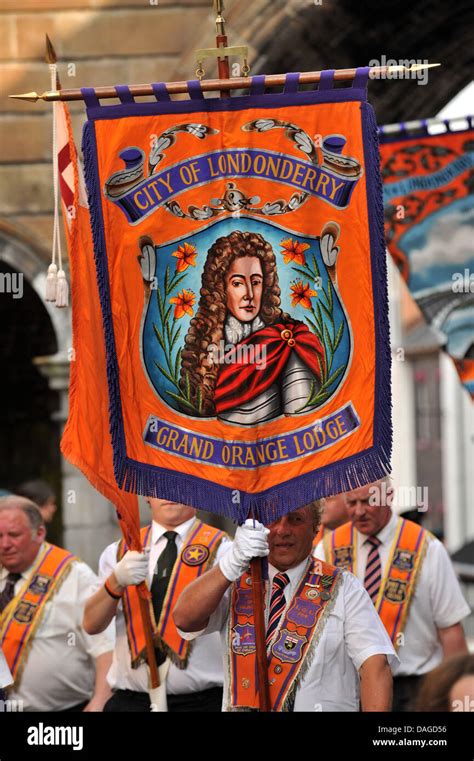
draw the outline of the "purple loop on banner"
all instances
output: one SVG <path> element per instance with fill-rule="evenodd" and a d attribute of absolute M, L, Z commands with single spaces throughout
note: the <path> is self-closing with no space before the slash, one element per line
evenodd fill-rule
<path fill-rule="evenodd" d="M 152 83 L 152 87 L 154 95 L 157 101 L 170 101 L 171 99 L 169 94 L 165 83 L 161 82 L 159 83 Z"/>
<path fill-rule="evenodd" d="M 369 76 L 370 67 L 357 67 L 356 72 L 353 82 L 352 87 L 355 89 L 362 88 L 366 89 Z"/>
<path fill-rule="evenodd" d="M 318 89 L 321 90 L 329 90 L 333 88 L 334 79 L 334 75 L 335 71 L 333 70 L 323 70 L 320 74 L 319 86 Z"/>
<path fill-rule="evenodd" d="M 298 91 L 298 89 L 300 74 L 299 72 L 292 72 L 286 74 L 285 79 L 284 93 L 294 93 Z"/>
<path fill-rule="evenodd" d="M 187 83 L 188 92 L 191 99 L 196 100 L 203 100 L 204 96 L 202 91 L 201 84 L 200 80 L 189 80 Z"/>
<path fill-rule="evenodd" d="M 451 132 L 451 128 L 450 126 L 451 120 L 449 119 L 444 119 L 443 121 L 446 127 L 447 132 Z"/>
<path fill-rule="evenodd" d="M 122 104 L 129 104 L 135 102 L 128 85 L 116 85 L 115 88 L 117 94 Z"/>
<path fill-rule="evenodd" d="M 259 95 L 264 93 L 265 87 L 265 75 L 256 75 L 251 78 L 251 82 L 250 93 L 252 95 Z"/>
<path fill-rule="evenodd" d="M 90 87 L 85 87 L 80 89 L 85 103 L 88 108 L 100 107 L 100 103 L 94 88 Z"/>

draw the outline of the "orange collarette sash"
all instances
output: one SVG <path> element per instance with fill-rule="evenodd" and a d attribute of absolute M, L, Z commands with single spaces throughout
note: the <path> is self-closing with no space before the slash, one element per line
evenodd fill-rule
<path fill-rule="evenodd" d="M 14 679 L 17 684 L 22 669 L 26 661 L 30 642 L 41 619 L 45 605 L 64 580 L 70 570 L 72 562 L 77 559 L 74 555 L 63 549 L 45 542 L 43 550 L 38 555 L 31 573 L 21 590 L 9 603 L 0 616 L 0 640 L 2 649 Z"/>
<path fill-rule="evenodd" d="M 175 665 L 182 669 L 186 668 L 191 643 L 180 636 L 172 618 L 171 613 L 180 594 L 193 580 L 201 576 L 212 563 L 225 532 L 197 520 L 193 525 L 189 536 L 174 566 L 158 624 L 156 623 L 151 599 L 149 600 L 150 614 L 153 627 L 155 643 L 163 648 Z M 122 600 L 127 630 L 127 635 L 133 668 L 137 668 L 146 658 L 146 642 L 140 612 L 139 597 L 135 586 L 126 587 Z M 141 529 L 141 538 L 143 547 L 149 547 L 151 540 L 151 525 Z M 117 560 L 122 558 L 127 548 L 122 539 L 118 546 Z"/>
<path fill-rule="evenodd" d="M 400 640 L 399 634 L 403 631 L 421 567 L 429 539 L 433 535 L 415 523 L 399 517 L 386 571 L 381 583 L 375 606 L 395 648 L 399 648 Z M 351 522 L 340 527 L 324 538 L 325 557 L 331 562 L 352 572 L 357 573 L 356 542 L 357 534 Z"/>
<path fill-rule="evenodd" d="M 297 687 L 307 670 L 309 663 L 308 656 L 313 650 L 312 645 L 318 642 L 330 611 L 335 601 L 342 577 L 340 569 L 313 558 L 284 614 L 270 646 L 268 668 L 271 706 L 273 711 L 288 711 L 292 703 Z M 230 676 L 228 702 L 231 711 L 259 709 L 255 636 L 255 627 L 250 572 L 245 572 L 233 587 L 228 634 L 229 672 Z"/>

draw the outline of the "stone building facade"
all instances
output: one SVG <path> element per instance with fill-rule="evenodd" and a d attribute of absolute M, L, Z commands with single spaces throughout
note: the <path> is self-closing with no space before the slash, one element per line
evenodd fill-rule
<path fill-rule="evenodd" d="M 43 300 L 44 281 L 51 249 L 52 227 L 51 105 L 43 102 L 31 103 L 7 99 L 9 94 L 35 90 L 41 92 L 50 88 L 50 74 L 45 60 L 45 33 L 51 38 L 59 58 L 59 71 L 63 87 L 194 79 L 196 49 L 214 45 L 214 14 L 209 0 L 3 0 L 0 23 L 0 275 L 9 276 L 20 273 L 25 277 L 23 298 L 0 292 L 0 365 L 7 370 L 0 375 L 0 487 L 13 489 L 23 478 L 46 476 L 62 493 L 63 544 L 95 566 L 100 549 L 117 533 L 113 510 L 57 452 L 61 428 L 66 418 L 71 336 L 69 311 L 49 307 Z M 412 82 L 371 83 L 371 99 L 376 105 L 380 123 L 435 114 L 469 80 L 466 68 L 469 2 L 461 0 L 453 11 L 439 0 L 423 0 L 407 8 L 392 0 L 369 0 L 355 5 L 347 0 L 227 0 L 225 13 L 230 44 L 248 44 L 253 73 L 342 68 L 401 55 L 404 59 L 441 60 L 449 71 L 449 76 L 432 77 L 424 88 Z M 71 112 L 78 146 L 83 118 L 82 103 L 72 103 Z"/>

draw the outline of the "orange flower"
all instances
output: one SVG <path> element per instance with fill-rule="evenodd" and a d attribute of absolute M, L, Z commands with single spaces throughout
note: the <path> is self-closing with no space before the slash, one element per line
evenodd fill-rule
<path fill-rule="evenodd" d="M 178 246 L 177 251 L 173 252 L 172 256 L 176 257 L 178 259 L 176 267 L 177 272 L 182 272 L 188 268 L 188 266 L 196 266 L 196 261 L 197 251 L 195 246 L 185 242 L 184 244 Z"/>
<path fill-rule="evenodd" d="M 304 284 L 302 280 L 299 280 L 294 282 L 290 287 L 292 291 L 291 297 L 292 299 L 292 307 L 299 305 L 306 309 L 311 309 L 311 297 L 317 297 L 317 292 L 311 289 L 309 283 Z"/>
<path fill-rule="evenodd" d="M 193 291 L 184 289 L 175 297 L 170 298 L 169 302 L 176 305 L 174 311 L 174 316 L 177 320 L 184 316 L 185 313 L 191 316 L 193 315 L 193 311 L 192 307 L 195 301 L 195 295 Z"/>
<path fill-rule="evenodd" d="M 284 257 L 284 263 L 294 262 L 301 265 L 305 264 L 305 257 L 304 252 L 310 248 L 309 244 L 298 242 L 295 238 L 295 242 L 290 238 L 285 240 L 281 241 L 282 253 Z"/>

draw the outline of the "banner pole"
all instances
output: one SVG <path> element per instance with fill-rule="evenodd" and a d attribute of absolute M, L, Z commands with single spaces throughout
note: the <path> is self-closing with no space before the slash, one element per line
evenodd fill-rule
<path fill-rule="evenodd" d="M 47 91 L 40 94 L 34 91 L 20 94 L 9 95 L 10 98 L 34 102 L 39 100 L 50 101 L 83 101 L 84 99 L 81 88 Z M 223 79 L 205 80 L 201 81 L 201 89 L 205 92 L 250 89 L 252 82 L 252 77 L 233 77 L 227 80 Z M 393 77 L 393 73 L 401 75 L 442 65 L 438 63 L 431 64 L 415 64 L 409 67 L 401 66 L 391 66 L 371 67 L 370 74 L 370 79 L 402 79 L 403 76 Z M 152 84 L 129 85 L 130 95 L 135 96 L 155 96 Z M 100 100 L 118 98 L 115 86 L 94 87 L 96 97 Z M 166 83 L 167 90 L 170 95 L 177 94 L 185 94 L 189 91 L 187 81 L 176 82 Z M 286 79 L 286 74 L 265 75 L 264 87 L 284 86 Z M 312 84 L 320 81 L 321 71 L 301 72 L 299 79 L 299 84 Z M 349 81 L 354 79 L 356 72 L 356 68 L 335 70 L 334 81 Z"/>

